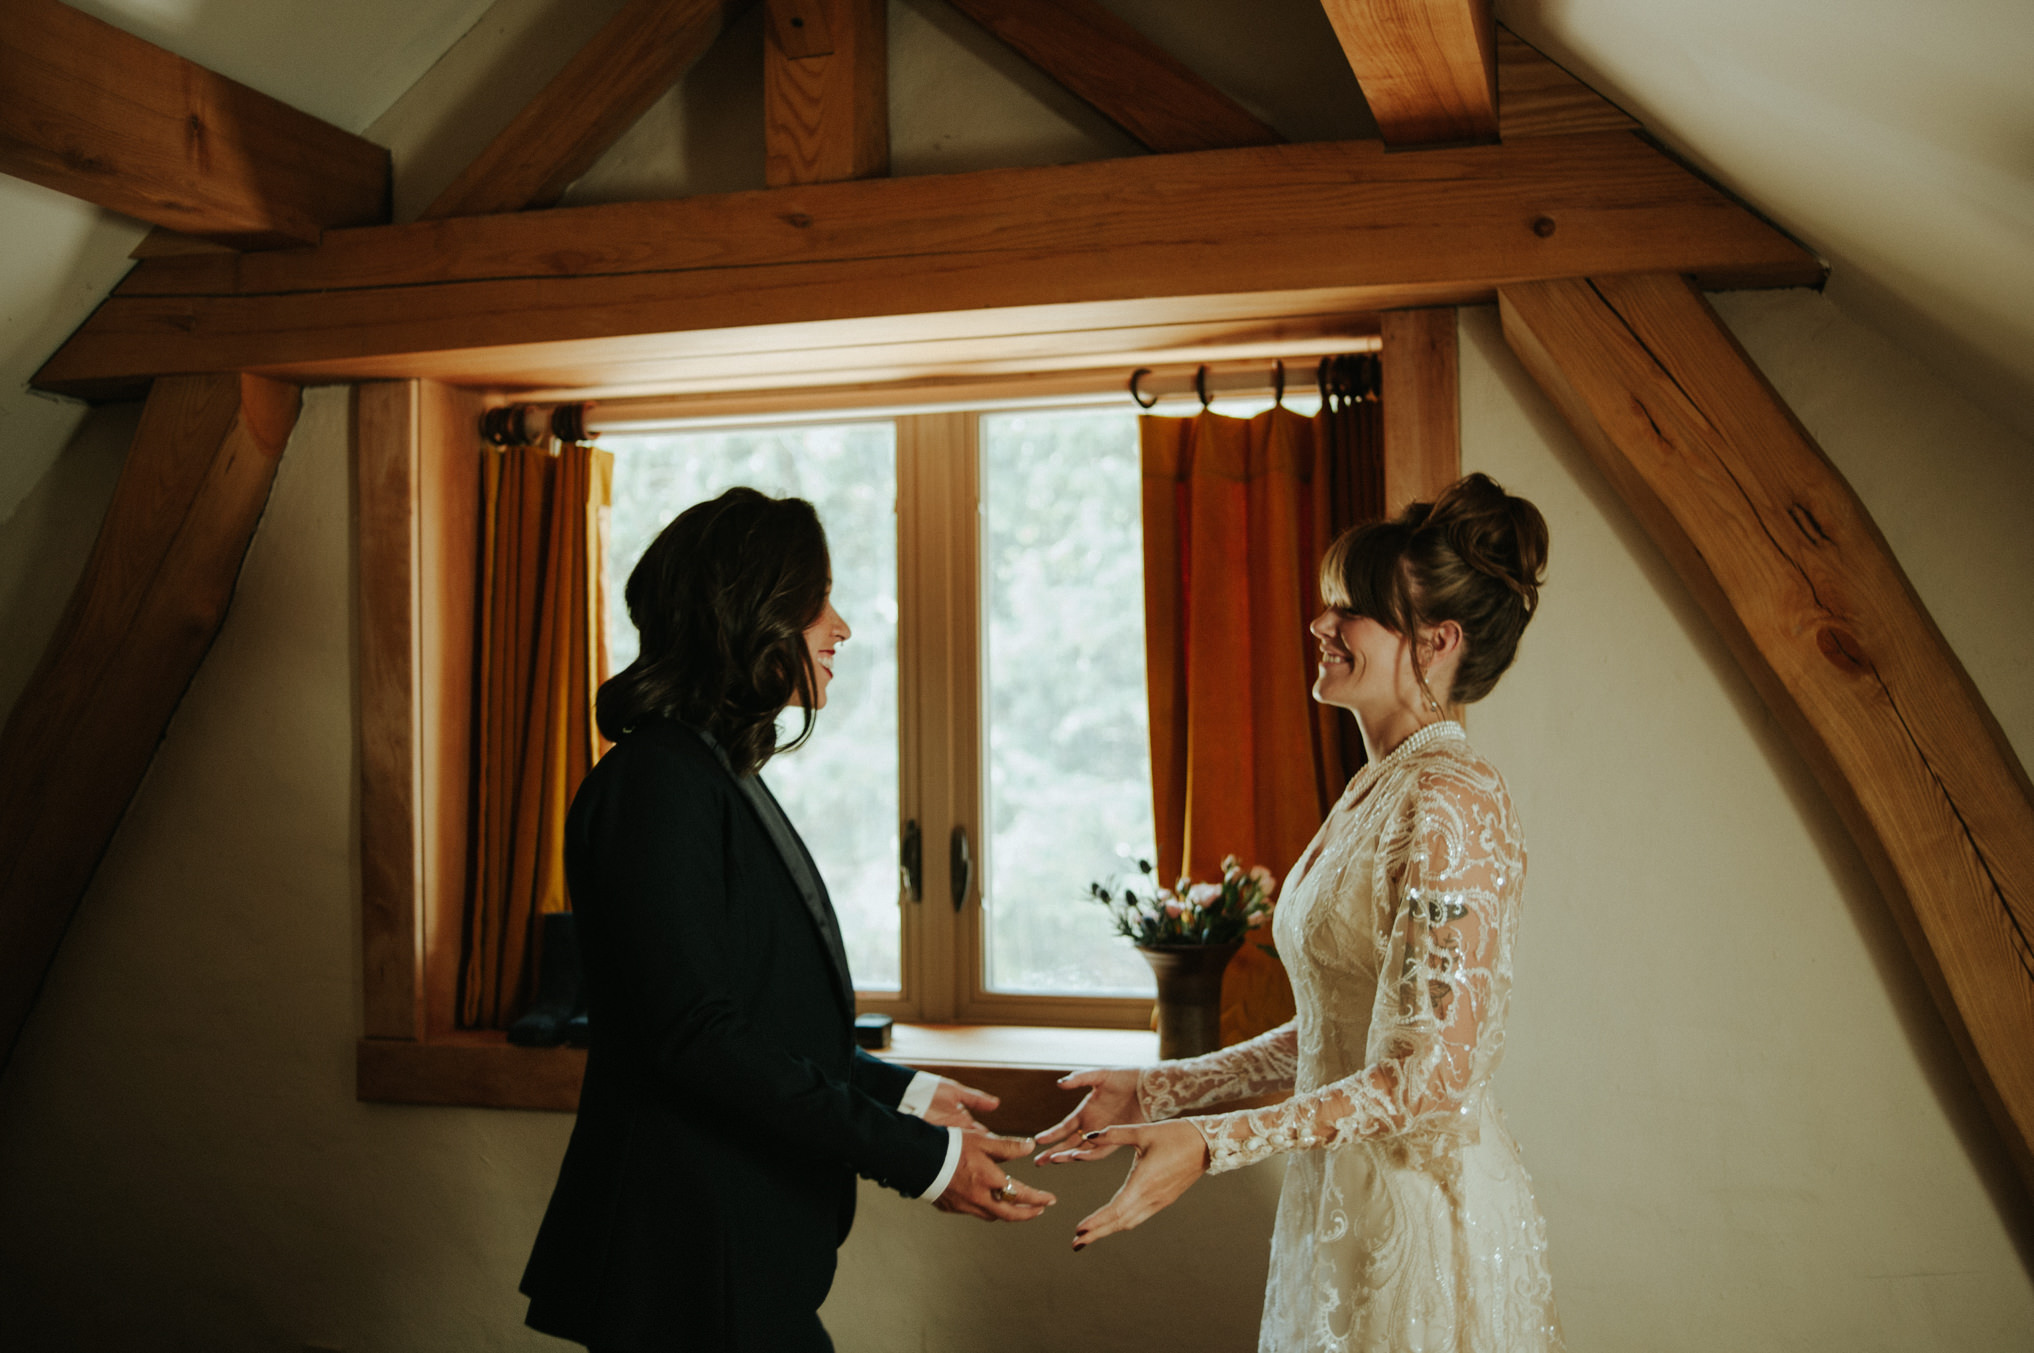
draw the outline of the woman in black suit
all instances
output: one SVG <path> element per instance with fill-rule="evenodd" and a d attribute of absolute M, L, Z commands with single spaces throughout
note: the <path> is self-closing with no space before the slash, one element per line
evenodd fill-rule
<path fill-rule="evenodd" d="M 1002 1164 L 1031 1146 L 978 1131 L 969 1110 L 994 1108 L 993 1097 L 862 1054 L 852 1041 L 854 990 L 831 904 L 810 856 L 756 772 L 771 756 L 808 738 L 848 629 L 832 606 L 826 538 L 809 503 L 736 489 L 680 514 L 648 549 L 627 583 L 626 602 L 643 641 L 639 658 L 599 690 L 600 730 L 615 744 L 579 789 L 569 813 L 564 861 L 579 932 L 592 1037 L 576 1125 L 523 1281 L 532 1327 L 612 1353 L 683 1349 L 813 1353 L 832 1348 L 818 1317 L 854 1210 L 857 1174 L 949 1210 L 1013 1221 L 1038 1216 L 1052 1197 L 1011 1180 Z M 790 705 L 804 710 L 799 736 L 779 747 L 776 719 Z"/>

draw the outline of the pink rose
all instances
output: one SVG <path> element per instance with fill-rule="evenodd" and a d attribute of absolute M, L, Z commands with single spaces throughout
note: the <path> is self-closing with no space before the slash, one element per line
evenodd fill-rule
<path fill-rule="evenodd" d="M 1272 914 L 1268 911 L 1262 911 L 1252 914 L 1247 923 L 1248 928 L 1253 929 L 1261 927 L 1270 921 Z"/>
<path fill-rule="evenodd" d="M 1177 897 L 1168 896 L 1164 902 L 1164 911 L 1169 917 L 1178 918 L 1183 914 L 1185 907 Z"/>
<path fill-rule="evenodd" d="M 1188 890 L 1188 900 L 1197 907 L 1204 908 L 1221 898 L 1222 890 L 1219 885 L 1211 883 L 1196 883 Z"/>
<path fill-rule="evenodd" d="M 1268 899 L 1277 889 L 1277 880 L 1267 868 L 1261 865 L 1252 866 L 1248 876 L 1258 884 L 1264 894 Z"/>

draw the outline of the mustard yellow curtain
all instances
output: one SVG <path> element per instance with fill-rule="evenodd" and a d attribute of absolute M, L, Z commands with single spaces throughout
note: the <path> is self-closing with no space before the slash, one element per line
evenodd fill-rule
<path fill-rule="evenodd" d="M 1320 606 L 1316 574 L 1321 553 L 1355 513 L 1376 516 L 1381 498 L 1381 461 L 1375 400 L 1332 408 L 1311 420 L 1279 406 L 1246 421 L 1205 411 L 1193 418 L 1141 418 L 1148 681 L 1159 877 L 1215 878 L 1224 854 L 1267 866 L 1282 878 L 1301 854 L 1360 759 L 1360 745 L 1345 733 L 1346 714 L 1316 707 L 1310 697 L 1316 647 L 1305 627 Z M 1222 1020 L 1224 1043 L 1241 1041 L 1292 1017 L 1292 997 L 1281 966 L 1254 945 L 1246 945 L 1226 971 Z"/>
<path fill-rule="evenodd" d="M 489 449 L 483 453 L 471 850 L 459 993 L 459 1023 L 466 1028 L 504 1028 L 523 1010 L 535 981 L 534 938 L 539 915 L 568 909 L 562 858 L 564 820 L 571 796 L 601 751 L 593 716 L 594 693 L 607 674 L 601 590 L 603 522 L 611 499 L 612 455 L 575 443 L 553 452 L 544 447 Z"/>

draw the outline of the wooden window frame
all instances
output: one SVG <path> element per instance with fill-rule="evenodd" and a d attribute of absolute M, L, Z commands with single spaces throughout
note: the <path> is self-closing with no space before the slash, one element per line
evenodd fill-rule
<path fill-rule="evenodd" d="M 499 1032 L 459 1030 L 455 1019 L 461 921 L 468 866 L 469 766 L 479 466 L 473 452 L 480 415 L 501 397 L 421 379 L 358 384 L 354 420 L 360 678 L 363 1032 L 356 1051 L 356 1093 L 360 1100 L 568 1111 L 576 1108 L 583 1050 L 515 1048 Z M 943 738 L 920 738 L 912 721 L 900 721 L 900 819 L 918 818 L 926 845 L 926 885 L 921 900 L 902 904 L 903 995 L 865 995 L 860 1007 L 903 1020 L 893 1057 L 908 1064 L 961 1070 L 1020 1105 L 1055 1103 L 1050 1086 L 1063 1072 L 1099 1061 L 1148 1059 L 1148 1000 L 1038 996 L 988 991 L 978 961 L 983 934 L 978 886 L 956 914 L 947 892 L 946 845 L 958 824 L 980 843 L 981 674 L 979 664 L 979 411 L 953 410 L 898 418 L 898 496 L 914 498 L 928 527 L 899 546 L 899 698 L 945 730 Z M 1454 310 L 1394 311 L 1379 318 L 1386 370 L 1386 495 L 1393 505 L 1430 492 L 1458 474 Z M 944 630 L 946 642 L 927 643 L 927 627 Z"/>
<path fill-rule="evenodd" d="M 917 821 L 924 845 L 923 889 L 916 900 L 902 900 L 902 991 L 857 993 L 859 1008 L 918 1023 L 1148 1029 L 1150 999 L 1017 993 L 990 990 L 984 975 L 983 887 L 987 874 L 982 645 L 980 408 L 895 415 L 899 538 L 899 705 L 912 715 L 900 718 L 899 822 Z M 976 860 L 972 884 L 957 906 L 952 893 L 950 851 L 956 830 L 966 831 Z"/>

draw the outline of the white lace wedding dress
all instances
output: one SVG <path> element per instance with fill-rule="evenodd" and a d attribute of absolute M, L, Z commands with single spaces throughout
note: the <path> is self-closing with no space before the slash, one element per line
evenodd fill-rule
<path fill-rule="evenodd" d="M 1459 724 L 1428 725 L 1354 778 L 1285 885 L 1271 928 L 1295 994 L 1297 1019 L 1261 1037 L 1201 1058 L 1163 1063 L 1143 1071 L 1139 1099 L 1153 1120 L 1248 1096 L 1291 1092 L 1274 1106 L 1192 1119 L 1208 1138 L 1213 1173 L 1289 1154 L 1272 1244 L 1259 1353 L 1526 1353 L 1563 1347 L 1548 1268 L 1545 1230 L 1515 1143 L 1491 1099 L 1487 1084 L 1501 1057 L 1526 860 L 1519 825 L 1500 775 L 1472 751 Z"/>

